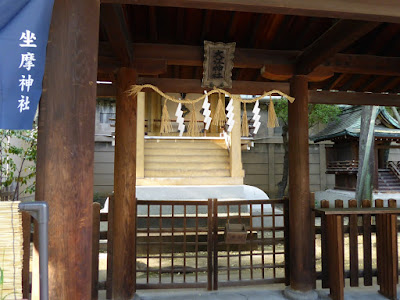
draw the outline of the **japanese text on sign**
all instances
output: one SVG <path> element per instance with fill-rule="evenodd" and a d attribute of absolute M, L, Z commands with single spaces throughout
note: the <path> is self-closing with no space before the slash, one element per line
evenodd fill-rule
<path fill-rule="evenodd" d="M 27 75 L 22 74 L 19 80 L 19 86 L 22 94 L 18 100 L 18 109 L 20 113 L 26 110 L 30 110 L 29 103 L 30 103 L 29 99 L 29 95 L 30 89 L 33 85 L 35 80 L 32 77 L 30 73 L 25 74 Z M 36 37 L 35 33 L 34 33 L 29 30 L 25 30 L 25 32 L 22 32 L 19 40 L 22 42 L 18 45 L 22 48 L 35 48 L 38 46 L 34 43 L 36 42 Z M 35 53 L 27 51 L 26 53 L 22 53 L 20 61 L 19 68 L 23 68 L 30 72 L 35 66 L 34 62 L 36 61 L 35 57 Z M 30 50 L 33 51 L 34 49 Z"/>

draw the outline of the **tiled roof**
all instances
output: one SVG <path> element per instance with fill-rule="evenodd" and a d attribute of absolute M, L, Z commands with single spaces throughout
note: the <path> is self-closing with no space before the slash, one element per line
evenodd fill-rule
<path fill-rule="evenodd" d="M 320 132 L 310 137 L 314 142 L 318 142 L 331 139 L 342 136 L 348 136 L 359 137 L 360 131 L 362 107 L 360 106 L 354 106 L 350 107 L 346 107 L 339 116 L 337 120 L 331 122 Z M 378 121 L 374 131 L 376 137 L 389 137 L 400 138 L 400 125 L 387 111 L 384 107 L 380 107 L 379 110 L 377 119 Z"/>

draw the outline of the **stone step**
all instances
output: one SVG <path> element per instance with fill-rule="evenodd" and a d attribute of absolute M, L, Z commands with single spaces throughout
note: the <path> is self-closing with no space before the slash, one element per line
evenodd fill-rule
<path fill-rule="evenodd" d="M 378 179 L 383 181 L 388 180 L 394 180 L 398 181 L 400 180 L 396 177 L 392 176 L 388 177 L 390 176 L 386 177 L 381 177 Z"/>
<path fill-rule="evenodd" d="M 230 172 L 229 170 L 219 169 L 201 170 L 195 169 L 176 169 L 168 170 L 150 169 L 146 169 L 145 167 L 145 177 L 208 177 L 228 177 L 230 176 Z"/>
<path fill-rule="evenodd" d="M 189 155 L 179 155 L 174 156 L 166 155 L 151 155 L 145 154 L 144 159 L 145 163 L 162 163 L 166 162 L 171 163 L 179 163 L 183 164 L 184 163 L 224 163 L 229 162 L 229 155 L 214 155 L 216 156 L 208 155 L 201 155 L 197 156 Z"/>
<path fill-rule="evenodd" d="M 229 161 L 217 162 L 204 162 L 200 161 L 196 162 L 178 162 L 178 164 L 174 164 L 170 162 L 153 162 L 145 159 L 145 170 L 177 170 L 178 168 L 181 170 L 229 170 L 230 168 Z"/>
<path fill-rule="evenodd" d="M 163 185 L 214 185 L 218 182 L 218 185 L 238 185 L 243 184 L 243 177 L 213 177 L 207 176 L 205 177 L 162 177 L 140 178 L 136 178 L 137 185 L 142 186 L 150 186 L 154 185 L 158 186 Z"/>
<path fill-rule="evenodd" d="M 183 156 L 187 155 L 192 156 L 228 156 L 229 154 L 228 150 L 226 149 L 197 149 L 175 148 L 170 149 L 166 148 L 153 148 L 155 149 L 149 148 L 151 149 L 145 149 L 145 156 L 150 155 L 179 156 Z"/>
<path fill-rule="evenodd" d="M 397 184 L 398 186 L 399 182 L 398 180 L 394 181 L 385 181 L 381 182 L 380 180 L 379 185 L 395 185 Z"/>
<path fill-rule="evenodd" d="M 386 179 L 386 178 L 391 179 L 395 179 L 399 180 L 396 176 L 392 175 L 387 175 L 383 176 L 379 176 L 379 178 Z"/>
<path fill-rule="evenodd" d="M 399 191 L 400 189 L 400 180 L 393 173 L 390 169 L 379 169 L 378 176 L 378 182 L 379 190 L 381 191 L 385 191 L 389 192 L 394 191 Z"/>
<path fill-rule="evenodd" d="M 151 140 L 153 141 L 146 141 L 145 144 L 145 149 L 201 149 L 227 149 L 225 142 L 225 141 L 221 142 L 205 141 L 198 142 L 198 141 L 156 141 Z"/>

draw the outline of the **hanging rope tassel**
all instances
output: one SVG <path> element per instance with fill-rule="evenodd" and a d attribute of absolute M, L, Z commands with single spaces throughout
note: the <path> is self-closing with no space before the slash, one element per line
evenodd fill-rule
<path fill-rule="evenodd" d="M 199 125 L 198 127 L 197 120 L 195 106 L 194 102 L 193 104 L 192 102 L 191 116 L 190 121 L 188 127 L 188 132 L 189 136 L 198 136 L 200 132 Z"/>
<path fill-rule="evenodd" d="M 130 89 L 127 92 L 129 96 L 133 96 L 133 97 L 137 96 L 138 93 L 142 91 L 141 90 L 145 87 L 141 85 L 132 85 Z"/>
<path fill-rule="evenodd" d="M 248 137 L 249 135 L 249 129 L 248 120 L 247 116 L 246 103 L 243 103 L 243 108 L 242 125 L 242 136 L 244 137 Z"/>
<path fill-rule="evenodd" d="M 267 126 L 268 128 L 272 128 L 279 127 L 279 122 L 274 108 L 274 104 L 272 100 L 272 98 L 270 95 L 270 101 L 268 111 L 268 119 Z"/>
<path fill-rule="evenodd" d="M 144 89 L 151 89 L 166 99 L 176 103 L 189 104 L 204 100 L 206 97 L 216 93 L 220 94 L 225 95 L 238 101 L 245 103 L 253 103 L 259 100 L 264 98 L 269 95 L 278 94 L 284 97 L 292 103 L 295 99 L 284 93 L 278 90 L 272 90 L 268 92 L 265 92 L 261 95 L 255 98 L 248 100 L 241 99 L 240 96 L 236 96 L 222 89 L 216 88 L 197 98 L 193 99 L 184 99 L 186 100 L 177 99 L 164 93 L 158 88 L 150 84 L 146 84 L 142 85 L 133 85 L 126 91 L 129 96 L 135 96 Z M 224 112 L 224 109 L 221 110 Z"/>
<path fill-rule="evenodd" d="M 216 110 L 214 116 L 213 115 L 212 125 L 219 127 L 217 128 L 222 127 L 225 125 L 226 121 L 225 106 L 223 94 L 219 93 L 219 98 Z"/>
<path fill-rule="evenodd" d="M 172 126 L 169 115 L 167 105 L 167 100 L 165 100 L 163 107 L 162 114 L 160 130 L 160 134 L 167 134 L 172 132 L 173 131 Z"/>

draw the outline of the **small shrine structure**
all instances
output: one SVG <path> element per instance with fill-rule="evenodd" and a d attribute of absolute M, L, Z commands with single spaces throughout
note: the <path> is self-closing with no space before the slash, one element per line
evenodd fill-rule
<path fill-rule="evenodd" d="M 361 114 L 362 108 L 358 106 L 345 107 L 337 120 L 331 122 L 321 131 L 310 138 L 316 143 L 328 140 L 332 141 L 333 145 L 326 146 L 326 150 L 327 174 L 335 174 L 335 189 L 348 190 L 355 190 L 357 182 L 359 149 L 359 141 L 361 122 Z M 374 135 L 374 143 L 375 165 L 373 177 L 374 179 L 374 190 L 382 192 L 387 192 L 400 191 L 400 174 L 398 166 L 398 162 L 399 158 L 397 152 L 399 148 L 400 136 L 400 125 L 388 112 L 385 107 L 379 107 L 378 114 L 375 122 Z"/>
<path fill-rule="evenodd" d="M 132 299 L 135 293 L 136 199 L 135 195 L 137 159 L 142 154 L 137 151 L 137 126 L 140 97 L 129 96 L 126 92 L 134 85 L 152 84 L 166 93 L 203 93 L 204 89 L 201 85 L 204 40 L 227 43 L 236 42 L 231 94 L 259 94 L 276 88 L 296 99 L 289 107 L 289 195 L 290 259 L 288 263 L 290 289 L 301 296 L 315 295 L 315 262 L 310 254 L 315 249 L 312 219 L 313 203 L 310 197 L 309 164 L 308 103 L 400 106 L 400 59 L 398 55 L 400 48 L 400 2 L 391 0 L 374 2 L 332 0 L 328 2 L 317 0 L 299 1 L 255 0 L 251 1 L 205 0 L 73 0 L 67 1 L 55 0 L 47 49 L 46 66 L 39 112 L 36 200 L 48 202 L 50 215 L 49 228 L 49 294 L 51 299 L 91 299 L 92 204 L 93 196 L 94 140 L 96 96 L 116 96 L 116 135 L 114 184 L 115 196 L 114 216 L 115 221 L 114 232 L 113 299 Z M 38 299 L 37 292 L 38 273 L 33 266 L 32 299 Z M 110 81 L 110 85 L 97 85 L 95 81 Z"/>

